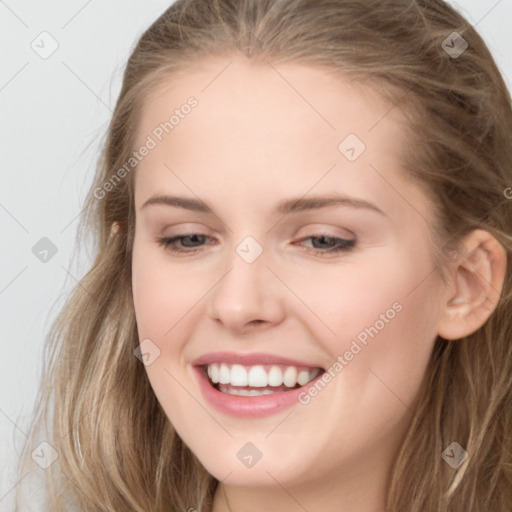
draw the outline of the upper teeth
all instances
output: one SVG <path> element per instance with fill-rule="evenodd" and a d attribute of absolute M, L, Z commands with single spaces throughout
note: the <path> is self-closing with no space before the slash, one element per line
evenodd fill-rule
<path fill-rule="evenodd" d="M 213 383 L 228 384 L 235 386 L 248 386 L 255 387 L 280 386 L 283 384 L 288 387 L 294 387 L 297 383 L 301 386 L 305 385 L 317 376 L 322 371 L 318 368 L 298 368 L 294 366 L 268 365 L 263 365 L 245 366 L 238 364 L 231 365 L 227 363 L 212 363 L 207 366 L 207 372 L 209 377 Z"/>

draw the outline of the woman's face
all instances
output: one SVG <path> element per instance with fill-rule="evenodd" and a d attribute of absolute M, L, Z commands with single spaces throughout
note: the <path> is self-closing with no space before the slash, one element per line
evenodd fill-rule
<path fill-rule="evenodd" d="M 335 477 L 346 482 L 387 467 L 405 432 L 435 340 L 445 291 L 434 271 L 430 233 L 432 209 L 422 191 L 404 180 L 399 151 L 407 143 L 399 110 L 362 87 L 318 69 L 292 64 L 273 66 L 212 59 L 191 66 L 189 71 L 173 77 L 146 102 L 136 136 L 140 159 L 135 178 L 136 227 L 133 254 L 133 293 L 138 329 L 148 375 L 155 394 L 177 432 L 212 475 L 231 484 L 248 486 L 281 485 L 288 489 L 305 488 L 312 479 L 331 483 Z M 205 374 L 208 361 L 212 378 L 224 381 L 214 387 Z M 302 384 L 317 374 L 314 382 L 292 390 L 297 377 Z M 159 239 L 179 237 L 165 247 Z"/>

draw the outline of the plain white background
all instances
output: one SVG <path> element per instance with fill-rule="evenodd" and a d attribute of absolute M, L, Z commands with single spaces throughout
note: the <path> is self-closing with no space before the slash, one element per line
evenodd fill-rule
<path fill-rule="evenodd" d="M 172 2 L 168 0 L 135 1 L 103 0 L 42 1 L 38 0 L 0 0 L 0 106 L 1 176 L 0 199 L 0 224 L 2 231 L 0 290 L 0 304 L 2 327 L 0 386 L 0 511 L 10 511 L 17 483 L 15 470 L 19 453 L 26 434 L 41 371 L 43 341 L 51 322 L 71 289 L 88 267 L 88 256 L 83 254 L 79 263 L 72 262 L 78 215 L 92 179 L 99 148 L 119 92 L 124 65 L 138 37 Z M 512 82 L 512 0 L 459 0 L 452 3 L 477 27 L 492 51 L 509 87 Z M 46 262 L 40 261 L 32 252 L 33 246 L 43 237 L 49 238 L 58 252 Z M 31 46 L 35 46 L 41 54 L 51 50 L 56 43 L 59 48 L 45 60 Z"/>

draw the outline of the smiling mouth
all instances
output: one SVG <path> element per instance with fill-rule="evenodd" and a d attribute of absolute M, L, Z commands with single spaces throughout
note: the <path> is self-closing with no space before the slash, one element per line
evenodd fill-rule
<path fill-rule="evenodd" d="M 213 363 L 203 366 L 203 370 L 213 388 L 220 392 L 232 395 L 247 396 L 260 396 L 291 391 L 307 385 L 325 370 L 321 368 L 303 367 L 276 364 L 270 365 L 257 365 L 247 366 L 238 364 L 222 363 Z"/>

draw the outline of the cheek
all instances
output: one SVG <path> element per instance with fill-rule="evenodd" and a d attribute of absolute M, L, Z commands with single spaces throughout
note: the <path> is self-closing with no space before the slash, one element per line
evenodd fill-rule
<path fill-rule="evenodd" d="M 179 412 L 191 409 L 190 395 L 183 388 L 183 367 L 182 353 L 194 324 L 197 320 L 198 303 L 208 288 L 206 284 L 201 287 L 196 273 L 187 272 L 184 266 L 177 265 L 171 266 L 158 251 L 142 248 L 134 241 L 132 267 L 132 279 L 133 295 L 139 340 L 148 339 L 158 347 L 158 355 L 145 369 L 154 392 L 169 419 L 178 432 L 194 436 L 194 430 L 202 424 L 200 420 L 201 411 L 196 411 L 199 416 L 195 422 L 190 422 L 190 417 Z"/>
<path fill-rule="evenodd" d="M 387 398 L 392 401 L 398 396 L 407 404 L 412 403 L 423 378 L 437 334 L 437 322 L 440 310 L 436 300 L 438 285 L 427 257 L 413 259 L 408 252 L 393 254 L 387 265 L 384 260 L 379 260 L 379 265 L 375 264 L 352 269 L 344 277 L 337 280 L 325 280 L 325 299 L 318 298 L 317 307 L 322 303 L 325 317 L 330 319 L 330 326 L 336 335 L 329 335 L 319 330 L 315 331 L 316 338 L 335 361 L 342 362 L 333 369 L 335 374 L 343 375 L 341 379 L 336 379 L 343 389 L 340 395 L 358 396 L 357 403 L 374 404 L 373 414 L 378 415 L 380 407 L 383 418 L 389 414 Z"/>
<path fill-rule="evenodd" d="M 413 328 L 423 316 L 423 310 L 431 314 L 432 310 L 430 303 L 435 290 L 431 285 L 431 268 L 427 261 L 415 260 L 405 251 L 401 253 L 389 251 L 388 257 L 355 264 L 350 263 L 337 265 L 317 265 L 310 267 L 306 273 L 289 273 L 286 277 L 287 284 L 308 307 L 309 311 L 303 308 L 305 313 L 302 317 L 315 331 L 319 339 L 336 341 L 354 337 L 376 323 L 378 331 L 392 323 L 404 325 L 404 317 L 413 321 L 408 324 Z"/>
<path fill-rule="evenodd" d="M 169 265 L 159 250 L 139 248 L 135 242 L 133 252 L 132 275 L 133 295 L 139 335 L 143 337 L 162 341 L 172 336 L 172 332 L 180 322 L 194 306 L 198 304 L 201 298 L 208 289 L 208 283 L 199 284 L 197 277 L 198 273 L 187 269 L 186 265 Z"/>

